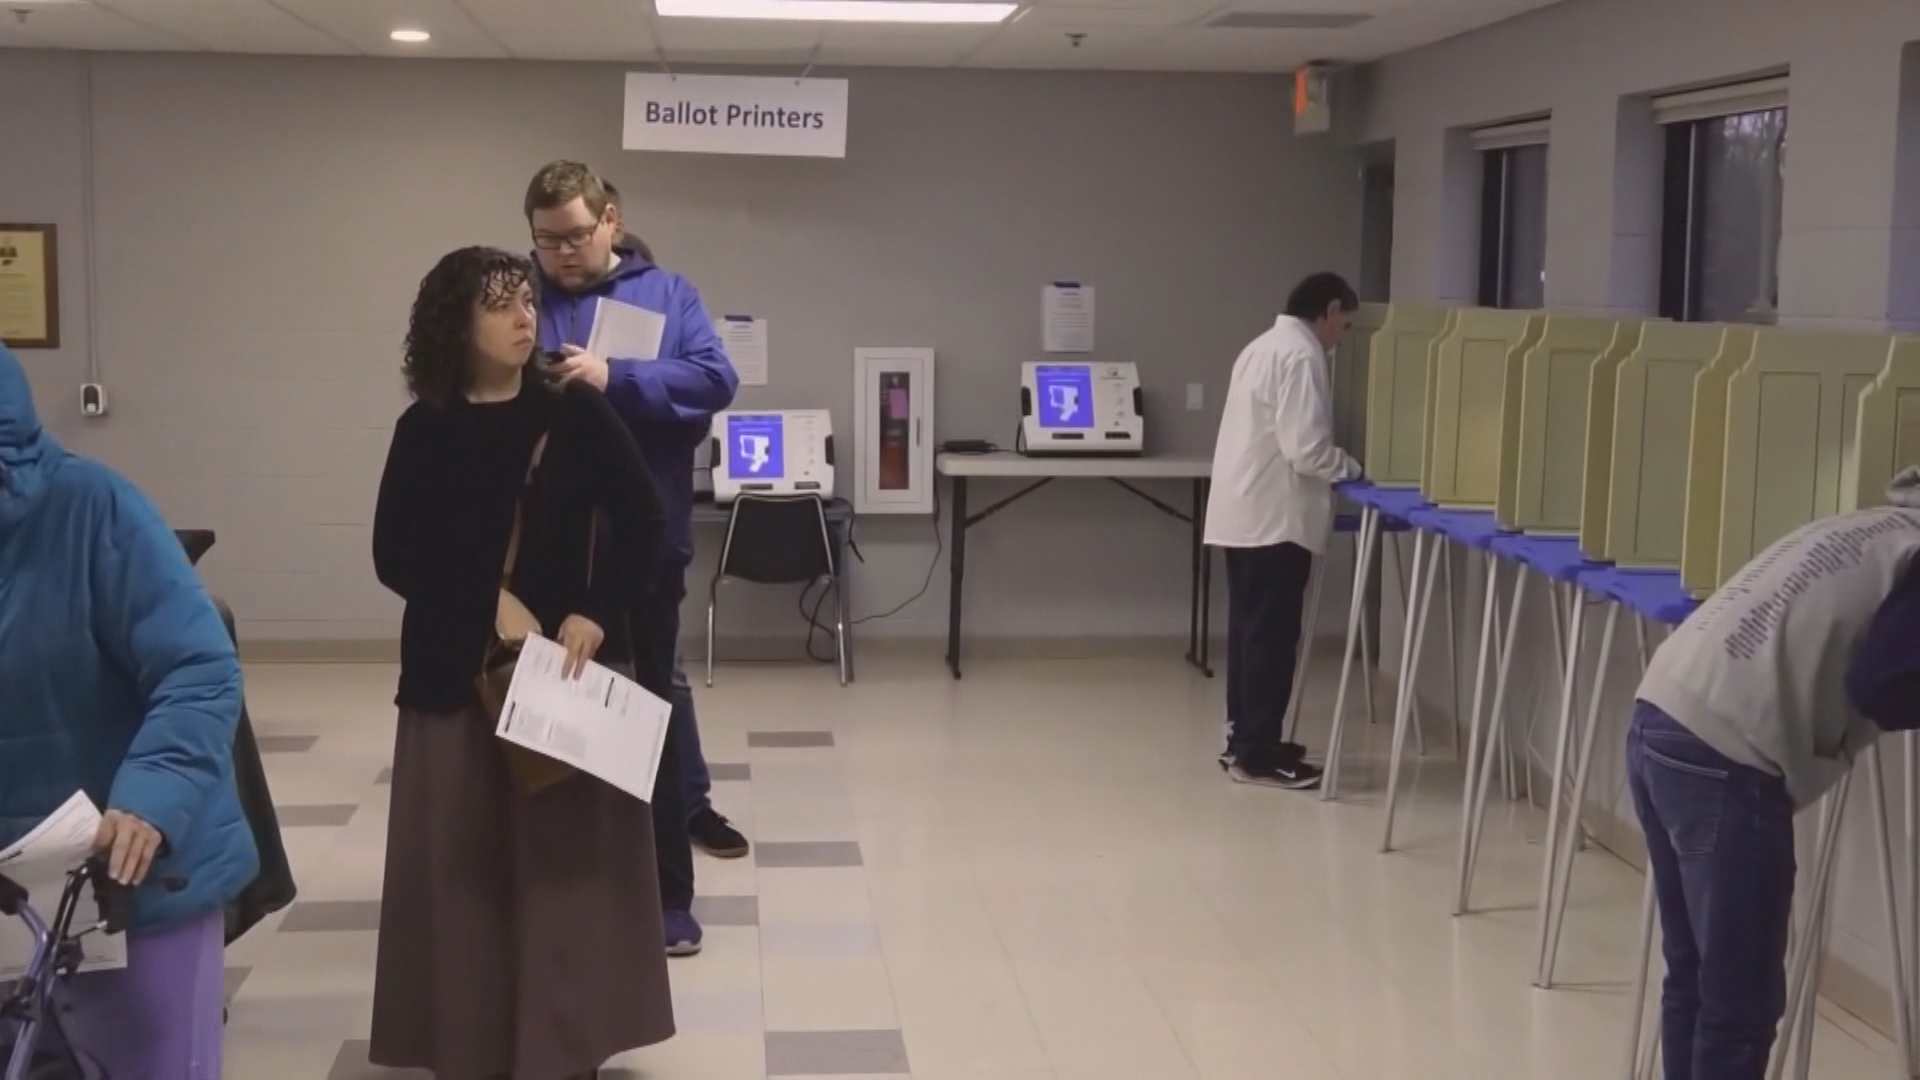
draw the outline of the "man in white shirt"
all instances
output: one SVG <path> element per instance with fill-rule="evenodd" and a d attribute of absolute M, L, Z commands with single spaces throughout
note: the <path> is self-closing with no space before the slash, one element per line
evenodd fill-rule
<path fill-rule="evenodd" d="M 1284 720 L 1293 687 L 1305 598 L 1315 557 L 1324 551 L 1332 524 L 1332 484 L 1360 477 L 1360 465 L 1334 443 L 1327 353 L 1343 339 L 1359 300 L 1340 276 L 1323 272 L 1304 279 L 1289 295 L 1285 314 L 1241 353 L 1234 366 L 1217 438 L 1204 542 L 1225 549 L 1228 580 L 1227 747 L 1220 761 L 1236 782 L 1300 789 L 1317 787 L 1322 770 L 1305 761 L 1303 747 L 1284 741 Z"/>

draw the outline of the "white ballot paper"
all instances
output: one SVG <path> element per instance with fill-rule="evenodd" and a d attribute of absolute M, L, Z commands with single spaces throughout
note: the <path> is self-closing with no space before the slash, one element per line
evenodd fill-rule
<path fill-rule="evenodd" d="M 670 705 L 627 678 L 603 666 L 591 662 L 576 680 L 562 675 L 567 653 L 560 645 L 540 636 L 530 636 L 522 647 L 496 732 L 499 738 L 577 768 L 649 804 L 666 737 Z"/>
<path fill-rule="evenodd" d="M 93 854 L 102 817 L 87 795 L 77 791 L 64 805 L 0 855 L 0 872 L 29 892 L 31 906 L 45 919 L 52 922 L 67 881 L 67 874 Z M 0 985 L 21 977 L 29 965 L 36 942 L 23 920 L 0 917 Z M 82 972 L 126 967 L 126 940 L 124 934 L 92 933 L 83 938 Z M 91 886 L 82 892 L 72 927 L 76 931 L 99 924 L 100 916 Z"/>
<path fill-rule="evenodd" d="M 1043 348 L 1046 353 L 1090 353 L 1094 351 L 1095 337 L 1095 291 L 1093 286 L 1075 282 L 1055 282 L 1043 288 Z"/>
<path fill-rule="evenodd" d="M 718 329 L 729 358 L 736 372 L 741 386 L 766 386 L 769 379 L 769 345 L 767 320 L 753 317 L 728 315 L 721 320 Z"/>
<path fill-rule="evenodd" d="M 588 352 L 604 360 L 653 360 L 658 358 L 665 327 L 665 317 L 661 314 L 608 298 L 602 298 L 596 306 L 594 320 L 586 348 Z"/>

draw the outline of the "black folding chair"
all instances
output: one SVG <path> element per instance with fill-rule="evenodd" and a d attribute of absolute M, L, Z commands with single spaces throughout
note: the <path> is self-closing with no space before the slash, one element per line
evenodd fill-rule
<path fill-rule="evenodd" d="M 824 501 L 819 495 L 777 496 L 741 493 L 732 504 L 725 542 L 710 590 L 707 618 L 707 687 L 713 684 L 716 613 L 720 586 L 731 579 L 765 585 L 826 583 L 833 593 L 835 644 L 840 683 L 848 684 L 844 594 Z"/>

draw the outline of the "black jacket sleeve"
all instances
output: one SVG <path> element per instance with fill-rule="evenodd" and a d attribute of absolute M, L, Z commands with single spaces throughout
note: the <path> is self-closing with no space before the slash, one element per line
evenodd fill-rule
<path fill-rule="evenodd" d="M 1920 729 L 1920 559 L 1910 564 L 1887 598 L 1881 603 L 1864 637 L 1855 651 L 1847 675 L 1847 691 L 1853 707 L 1885 731 L 1904 731 Z"/>
<path fill-rule="evenodd" d="M 651 583 L 664 547 L 666 526 L 665 508 L 633 437 L 603 394 L 581 384 L 571 384 L 567 390 L 570 407 L 581 428 L 595 506 L 606 522 L 611 551 L 596 550 L 585 615 L 610 633 Z"/>
<path fill-rule="evenodd" d="M 434 572 L 445 563 L 434 560 L 431 548 L 432 527 L 433 447 L 427 435 L 428 418 L 418 404 L 405 411 L 396 424 L 378 494 L 373 524 L 372 551 L 376 577 L 387 588 L 408 602 L 423 601 L 443 594 L 448 583 Z"/>

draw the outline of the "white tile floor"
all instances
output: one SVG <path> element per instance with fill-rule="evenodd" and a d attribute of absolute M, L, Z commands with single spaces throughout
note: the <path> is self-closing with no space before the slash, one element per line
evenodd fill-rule
<path fill-rule="evenodd" d="M 920 1080 L 1271 1080 L 1275 1078 L 1616 1080 L 1624 1074 L 1626 997 L 1641 878 L 1600 851 L 1582 856 L 1560 967 L 1567 988 L 1546 994 L 1529 988 L 1539 816 L 1504 806 L 1492 817 L 1473 917 L 1450 917 L 1458 771 L 1443 749 L 1412 772 L 1418 789 L 1401 822 L 1402 853 L 1379 856 L 1380 730 L 1357 743 L 1344 801 L 1229 784 L 1216 767 L 1220 687 L 1175 661 L 975 661 L 955 684 L 936 660 L 866 658 L 855 686 L 841 690 L 827 669 L 730 666 L 697 702 L 710 762 L 727 766 L 716 800 L 758 843 L 857 843 L 858 865 L 819 867 L 793 851 L 832 851 L 823 861 L 847 862 L 851 849 L 769 849 L 769 859 L 698 863 L 711 922 L 705 955 L 672 966 L 680 1037 L 618 1063 L 629 1077 L 752 1080 L 772 1075 L 909 1075 Z M 228 1076 L 234 1080 L 345 1080 L 382 1075 L 364 1066 L 375 937 L 368 929 L 379 894 L 392 729 L 391 668 L 257 667 L 249 670 L 249 700 L 262 736 L 287 736 L 266 759 L 305 904 L 235 944 Z M 1887 1075 L 1885 1044 L 1843 1015 L 1822 1022 L 1813 1075 L 1834 1080 Z M 1320 747 L 1329 702 L 1314 693 L 1305 742 Z M 831 733 L 832 746 L 789 734 Z"/>

